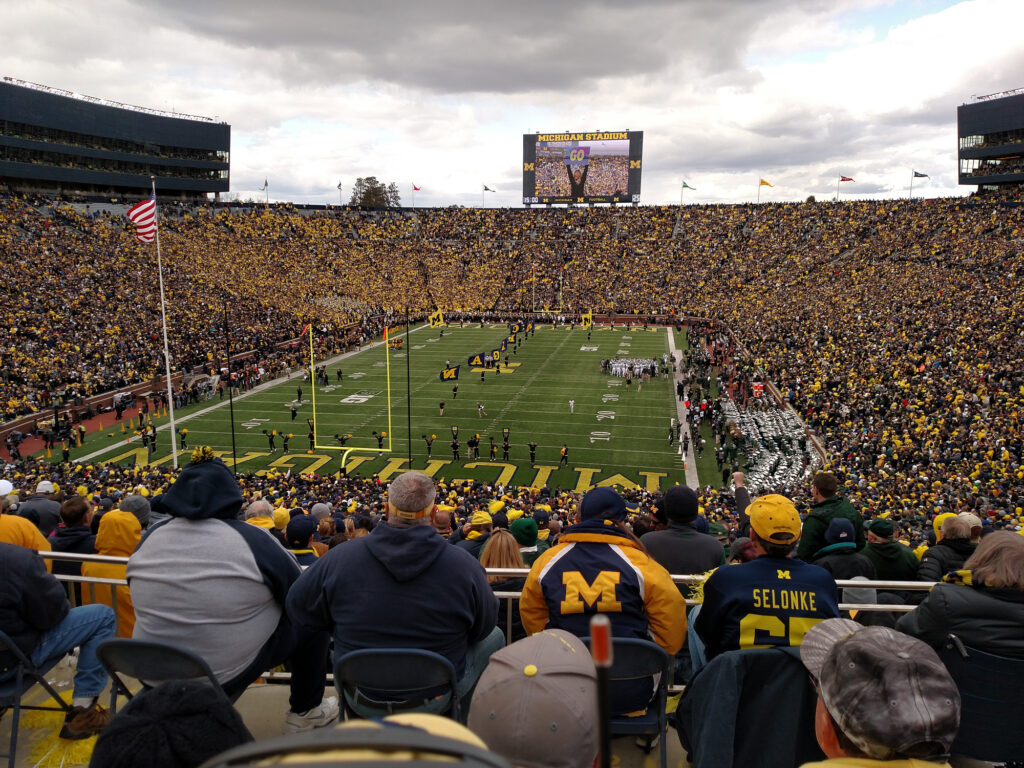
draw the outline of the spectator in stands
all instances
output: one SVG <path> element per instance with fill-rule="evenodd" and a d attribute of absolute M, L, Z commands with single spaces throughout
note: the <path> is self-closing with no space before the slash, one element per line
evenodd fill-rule
<path fill-rule="evenodd" d="M 668 489 L 663 497 L 663 507 L 668 523 L 667 529 L 645 533 L 640 539 L 651 557 L 673 575 L 684 575 L 703 574 L 725 564 L 724 550 L 719 541 L 710 535 L 698 532 L 693 526 L 699 515 L 699 501 L 695 491 L 684 485 L 677 485 Z M 684 585 L 680 585 L 680 589 L 687 597 L 691 590 Z"/>
<path fill-rule="evenodd" d="M 127 494 L 121 501 L 119 505 L 120 510 L 133 514 L 138 520 L 142 530 L 147 530 L 150 524 L 151 518 L 151 507 L 149 501 L 145 496 L 138 494 Z"/>
<path fill-rule="evenodd" d="M 278 529 L 275 523 L 273 515 L 273 507 L 269 502 L 264 499 L 258 499 L 248 505 L 245 510 L 245 522 L 249 524 L 266 530 L 272 534 L 276 540 L 283 544 L 286 544 L 284 533 Z"/>
<path fill-rule="evenodd" d="M 580 522 L 565 531 L 558 542 L 539 557 L 532 566 L 522 593 L 520 611 L 524 628 L 531 635 L 548 628 L 563 629 L 579 637 L 590 636 L 589 621 L 597 613 L 606 614 L 611 621 L 613 636 L 655 640 L 671 657 L 681 649 L 686 631 L 685 603 L 667 571 L 649 556 L 644 546 L 625 527 L 627 512 L 624 499 L 610 487 L 598 487 L 586 492 L 580 504 Z M 612 708 L 617 715 L 645 708 L 654 692 L 647 680 L 615 684 L 612 693 Z"/>
<path fill-rule="evenodd" d="M 820 472 L 813 477 L 811 497 L 812 501 L 811 510 L 804 520 L 800 543 L 797 549 L 796 556 L 809 563 L 816 553 L 826 545 L 825 534 L 831 521 L 838 517 L 849 520 L 853 526 L 856 551 L 862 549 L 866 543 L 863 528 L 863 518 L 852 506 L 846 497 L 838 494 L 838 480 L 834 474 L 827 472 Z"/>
<path fill-rule="evenodd" d="M 57 552 L 85 554 L 96 554 L 95 537 L 91 531 L 92 506 L 85 498 L 76 495 L 63 502 L 60 507 L 61 525 L 52 532 L 49 538 L 52 551 Z M 55 561 L 52 571 L 55 575 L 81 575 L 81 562 Z"/>
<path fill-rule="evenodd" d="M 968 512 L 963 512 L 958 515 L 969 527 L 971 532 L 970 538 L 973 545 L 977 546 L 980 542 L 982 536 L 983 526 L 981 519 L 975 514 Z"/>
<path fill-rule="evenodd" d="M 969 523 L 953 514 L 942 522 L 939 541 L 924 553 L 917 572 L 918 579 L 925 581 L 939 581 L 945 575 L 962 567 L 965 561 L 973 554 L 975 547 L 971 542 L 971 529 Z"/>
<path fill-rule="evenodd" d="M 229 696 L 237 697 L 266 670 L 288 660 L 292 672 L 290 706 L 284 727 L 289 731 L 303 731 L 331 724 L 339 712 L 336 698 L 323 698 L 329 636 L 297 625 L 284 612 L 285 597 L 301 572 L 293 556 L 282 548 L 270 534 L 239 519 L 243 499 L 233 474 L 207 447 L 197 449 L 170 489 L 153 501 L 154 511 L 168 513 L 172 519 L 150 530 L 128 562 L 127 573 L 136 615 L 134 638 L 163 642 L 193 651 L 206 660 Z"/>
<path fill-rule="evenodd" d="M 829 572 L 837 581 L 851 579 L 860 576 L 870 579 L 876 578 L 876 571 L 872 561 L 857 551 L 853 524 L 845 518 L 836 517 L 831 520 L 825 533 L 826 545 L 812 556 L 811 562 Z"/>
<path fill-rule="evenodd" d="M 748 508 L 751 540 L 759 555 L 755 561 L 717 569 L 704 584 L 704 601 L 694 624 L 695 631 L 704 643 L 708 661 L 723 652 L 757 647 L 798 646 L 808 629 L 824 619 L 839 617 L 836 581 L 824 570 L 792 556 L 801 534 L 801 522 L 795 506 L 788 498 L 774 494 L 757 498 Z"/>
<path fill-rule="evenodd" d="M 898 630 L 917 637 L 934 648 L 941 648 L 949 634 L 955 634 L 965 645 L 996 655 L 1024 659 L 1024 538 L 1015 533 L 997 531 L 983 538 L 977 549 L 965 562 L 962 569 L 947 573 L 912 612 L 901 616 L 896 625 Z"/>
<path fill-rule="evenodd" d="M 142 530 L 138 517 L 122 509 L 108 511 L 102 516 L 95 542 L 97 553 L 103 556 L 129 558 L 139 544 Z M 125 638 L 132 638 L 135 620 L 134 608 L 129 589 L 124 586 L 116 586 L 116 601 L 112 602 L 110 587 L 106 585 L 94 585 L 91 589 L 83 587 L 83 602 L 105 604 L 115 609 L 117 620 L 117 636 Z M 127 565 L 113 562 L 87 562 L 82 564 L 82 575 L 88 578 L 126 579 Z"/>
<path fill-rule="evenodd" d="M 34 493 L 19 505 L 18 514 L 28 519 L 37 526 L 43 535 L 48 537 L 60 523 L 60 511 L 61 505 L 55 498 L 55 489 L 53 483 L 48 480 L 41 480 L 37 485 Z"/>
<path fill-rule="evenodd" d="M 590 652 L 578 638 L 563 630 L 549 629 L 509 645 L 493 655 L 474 692 L 468 722 L 470 729 L 484 740 L 491 750 L 508 758 L 513 765 L 528 768 L 581 768 L 595 764 L 599 743 L 596 670 Z"/>
<path fill-rule="evenodd" d="M 286 541 L 288 549 L 292 552 L 300 566 L 308 566 L 313 564 L 318 557 L 318 553 L 312 547 L 312 541 L 317 529 L 317 522 L 311 515 L 301 514 L 292 518 L 286 528 Z"/>
<path fill-rule="evenodd" d="M 519 544 L 512 533 L 506 530 L 500 529 L 492 533 L 480 555 L 480 563 L 485 569 L 494 568 L 526 568 Z M 525 576 L 500 576 L 488 575 L 487 580 L 494 592 L 521 592 L 525 583 Z M 516 606 L 513 605 L 509 635 L 514 642 L 526 636 Z M 499 604 L 504 608 L 505 602 Z"/>
<path fill-rule="evenodd" d="M 6 543 L 38 551 L 51 551 L 51 546 L 49 542 L 35 525 L 27 519 L 11 513 L 13 502 L 12 496 L 6 495 L 0 500 L 0 542 Z"/>
<path fill-rule="evenodd" d="M 450 511 L 442 509 L 439 507 L 432 513 L 432 521 L 434 526 L 437 531 L 443 538 L 448 539 L 452 533 L 452 520 Z"/>
<path fill-rule="evenodd" d="M 487 511 L 479 510 L 472 515 L 469 521 L 458 530 L 449 538 L 449 542 L 467 551 L 478 559 L 491 534 L 493 523 L 492 516 Z"/>
<path fill-rule="evenodd" d="M 387 520 L 366 536 L 351 540 L 329 552 L 304 572 L 288 593 L 288 612 L 294 621 L 312 630 L 333 630 L 335 659 L 360 648 L 411 647 L 434 651 L 450 659 L 458 674 L 458 695 L 466 701 L 491 654 L 505 643 L 503 634 L 496 624 L 498 603 L 489 586 L 483 568 L 471 554 L 448 544 L 437 533 L 432 521 L 436 491 L 432 478 L 420 472 L 408 471 L 395 478 L 388 487 Z"/>
<path fill-rule="evenodd" d="M 59 658 L 79 646 L 71 705 L 60 734 L 64 739 L 84 739 L 102 730 L 109 721 L 109 714 L 97 702 L 107 682 L 107 676 L 96 656 L 96 648 L 115 634 L 114 612 L 108 606 L 92 605 L 70 609 L 63 585 L 47 572 L 39 555 L 21 547 L 0 542 L 0 625 L 16 645 L 37 665 Z M 0 674 L 14 666 L 14 658 L 9 650 L 0 651 Z"/>
<path fill-rule="evenodd" d="M 933 763 L 945 765 L 960 722 L 960 697 L 956 685 L 934 651 L 918 640 L 883 626 L 866 627 L 846 619 L 831 619 L 810 628 L 801 647 L 801 659 L 814 680 L 819 694 L 815 718 L 815 734 L 828 759 L 822 762 L 805 764 L 804 768 L 831 766 L 908 766 Z"/>
<path fill-rule="evenodd" d="M 867 544 L 861 553 L 874 564 L 877 579 L 885 581 L 916 581 L 919 562 L 910 548 L 893 539 L 895 530 L 892 522 L 887 519 L 875 518 L 867 527 Z"/>
<path fill-rule="evenodd" d="M 549 548 L 547 542 L 539 540 L 538 524 L 534 518 L 524 516 L 515 520 L 510 524 L 509 529 L 519 546 L 519 552 L 525 567 L 530 567 L 541 554 Z"/>

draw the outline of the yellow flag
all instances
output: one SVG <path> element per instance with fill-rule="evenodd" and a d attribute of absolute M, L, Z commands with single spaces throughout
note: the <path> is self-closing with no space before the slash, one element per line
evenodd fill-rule
<path fill-rule="evenodd" d="M 773 187 L 773 185 L 764 179 L 760 178 L 759 186 L 766 186 Z"/>
<path fill-rule="evenodd" d="M 592 310 L 591 310 L 581 316 L 581 328 L 586 329 L 592 327 L 593 321 L 593 314 Z"/>
<path fill-rule="evenodd" d="M 444 324 L 443 314 L 440 308 L 436 312 L 428 316 L 428 319 L 432 328 L 440 326 Z"/>

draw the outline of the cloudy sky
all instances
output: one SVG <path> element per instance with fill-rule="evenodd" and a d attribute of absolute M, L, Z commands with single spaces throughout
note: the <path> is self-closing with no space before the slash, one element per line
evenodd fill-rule
<path fill-rule="evenodd" d="M 599 0 L 460 0 L 348 2 L 344 0 L 248 0 L 245 4 L 212 0 L 0 0 L 4 21 L 0 74 L 116 101 L 216 118 L 232 125 L 231 195 L 261 198 L 265 178 L 273 200 L 337 203 L 340 180 L 346 202 L 356 177 L 373 175 L 398 184 L 407 205 L 415 182 L 417 205 L 480 205 L 482 183 L 495 189 L 486 205 L 518 206 L 522 195 L 522 134 L 534 132 L 644 130 L 643 202 L 678 203 L 682 179 L 697 190 L 685 192 L 689 202 L 742 202 L 754 199 L 759 176 L 776 185 L 762 190 L 762 201 L 834 197 L 840 173 L 856 180 L 842 185 L 843 197 L 906 197 L 912 168 L 930 176 L 915 183 L 914 196 L 964 195 L 973 189 L 956 185 L 956 107 L 975 96 L 1024 87 L 1024 0 Z"/>

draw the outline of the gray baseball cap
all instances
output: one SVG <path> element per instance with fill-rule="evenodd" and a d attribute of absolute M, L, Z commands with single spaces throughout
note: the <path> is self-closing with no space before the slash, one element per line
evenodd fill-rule
<path fill-rule="evenodd" d="M 933 649 L 919 640 L 883 626 L 865 626 L 847 619 L 828 619 L 812 627 L 804 637 L 800 649 L 801 660 L 816 681 L 821 699 L 839 729 L 868 757 L 879 760 L 906 758 L 932 760 L 948 754 L 957 733 L 960 719 L 960 696 L 954 681 Z"/>
<path fill-rule="evenodd" d="M 470 729 L 484 740 L 491 750 L 508 758 L 513 764 L 527 768 L 574 768 L 592 763 L 599 747 L 596 670 L 590 652 L 577 637 L 563 630 L 550 629 L 511 644 L 492 655 L 473 693 L 468 723 Z"/>

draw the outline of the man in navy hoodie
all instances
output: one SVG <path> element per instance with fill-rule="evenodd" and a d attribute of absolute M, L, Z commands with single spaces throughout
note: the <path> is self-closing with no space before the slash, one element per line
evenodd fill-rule
<path fill-rule="evenodd" d="M 335 660 L 352 650 L 368 648 L 415 648 L 433 651 L 451 660 L 458 676 L 458 696 L 466 701 L 492 653 L 504 645 L 503 633 L 496 626 L 498 602 L 488 584 L 485 571 L 473 555 L 449 544 L 438 534 L 432 522 L 436 492 L 432 478 L 421 472 L 409 471 L 397 477 L 388 487 L 387 524 L 376 526 L 371 534 L 332 549 L 304 572 L 289 590 L 286 607 L 291 620 L 312 630 L 330 629 L 334 636 Z"/>

